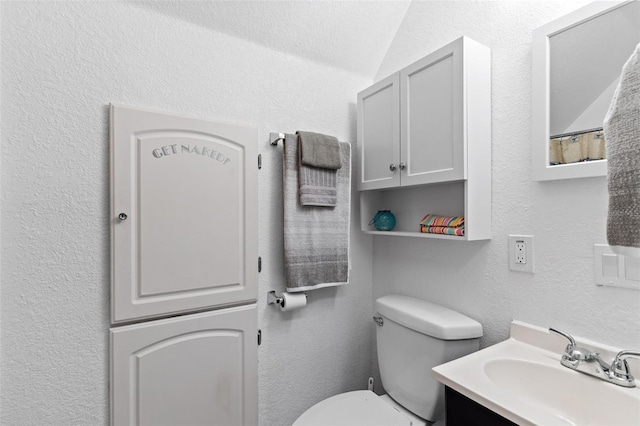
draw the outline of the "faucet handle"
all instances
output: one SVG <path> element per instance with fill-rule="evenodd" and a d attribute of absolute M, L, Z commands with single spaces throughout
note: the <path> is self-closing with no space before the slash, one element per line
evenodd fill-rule
<path fill-rule="evenodd" d="M 626 359 L 630 357 L 640 358 L 640 352 L 636 351 L 624 350 L 618 353 L 614 359 L 611 365 L 610 370 L 614 374 L 619 377 L 624 377 L 628 378 L 631 377 Z"/>
<path fill-rule="evenodd" d="M 567 333 L 564 332 L 553 328 L 549 328 L 549 331 L 552 332 L 556 333 L 564 337 L 569 340 L 569 344 L 567 346 L 565 350 L 565 352 L 569 353 L 575 349 L 576 345 L 576 343 L 573 337 Z"/>
<path fill-rule="evenodd" d="M 625 387 L 635 387 L 635 382 L 634 378 L 630 373 L 628 364 L 625 358 L 633 357 L 640 358 L 640 352 L 636 351 L 624 350 L 618 353 L 611 364 L 609 371 L 609 381 Z"/>

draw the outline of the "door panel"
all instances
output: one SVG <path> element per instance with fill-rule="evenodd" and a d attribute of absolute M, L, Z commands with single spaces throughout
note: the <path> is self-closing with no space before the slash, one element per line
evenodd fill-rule
<path fill-rule="evenodd" d="M 385 188 L 400 185 L 400 175 L 398 170 L 390 170 L 391 163 L 397 167 L 400 159 L 399 146 L 399 82 L 398 75 L 394 74 L 358 94 L 358 144 L 360 163 L 360 179 L 358 179 L 358 190 Z"/>
<path fill-rule="evenodd" d="M 257 132 L 255 128 L 238 126 L 112 106 L 111 111 L 111 182 L 112 200 L 111 213 L 112 243 L 112 319 L 113 323 L 250 301 L 257 299 L 257 172 L 255 162 L 257 155 Z M 127 216 L 124 220 L 118 218 L 122 212 Z"/>
<path fill-rule="evenodd" d="M 138 235 L 140 297 L 207 289 L 219 289 L 244 281 L 242 274 L 243 253 L 242 246 L 242 189 L 237 184 L 242 182 L 242 149 L 235 144 L 209 136 L 194 134 L 170 132 L 174 134 L 155 133 L 150 135 L 142 135 L 137 138 L 139 157 L 138 190 L 140 228 Z M 159 147 L 169 147 L 169 155 L 164 155 Z M 225 164 L 239 164 L 239 167 L 226 167 Z M 159 157 L 144 154 L 150 150 Z"/>
<path fill-rule="evenodd" d="M 454 153 L 453 152 L 453 58 L 449 56 L 407 77 L 409 97 L 409 121 L 410 125 L 408 139 L 412 143 L 408 145 L 411 161 L 408 165 L 410 174 L 422 171 L 449 170 L 453 168 Z"/>
<path fill-rule="evenodd" d="M 402 185 L 412 185 L 464 179 L 464 168 L 463 101 L 462 54 L 461 45 L 455 44 L 439 50 L 401 71 L 402 111 L 401 119 L 403 132 L 401 136 L 401 150 L 402 162 L 407 165 L 401 177 Z"/>
<path fill-rule="evenodd" d="M 257 344 L 256 337 L 257 321 L 256 304 L 242 306 L 110 329 L 111 347 L 111 357 L 112 425 L 257 425 Z"/>

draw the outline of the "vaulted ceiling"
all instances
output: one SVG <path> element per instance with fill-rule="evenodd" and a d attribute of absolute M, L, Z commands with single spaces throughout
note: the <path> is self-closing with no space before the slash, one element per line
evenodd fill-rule
<path fill-rule="evenodd" d="M 136 6 L 149 9 L 264 46 L 268 48 L 336 67 L 370 78 L 375 75 L 404 18 L 411 1 L 378 1 L 374 0 L 344 1 L 319 0 L 273 1 L 237 0 L 233 1 L 156 1 L 130 2 Z"/>

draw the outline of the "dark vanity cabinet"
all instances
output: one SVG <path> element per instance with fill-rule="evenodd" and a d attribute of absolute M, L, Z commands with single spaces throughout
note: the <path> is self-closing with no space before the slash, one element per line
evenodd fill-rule
<path fill-rule="evenodd" d="M 516 424 L 456 391 L 448 387 L 445 386 L 446 426 L 508 426 Z"/>

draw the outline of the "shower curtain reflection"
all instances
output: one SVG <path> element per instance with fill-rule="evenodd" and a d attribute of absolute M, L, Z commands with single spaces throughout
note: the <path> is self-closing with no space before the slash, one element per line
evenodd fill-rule
<path fill-rule="evenodd" d="M 567 164 L 580 162 L 606 159 L 606 155 L 604 134 L 602 129 L 592 131 L 588 131 L 583 133 L 577 133 L 561 135 L 557 135 L 551 138 L 549 144 L 549 164 L 554 165 Z"/>

